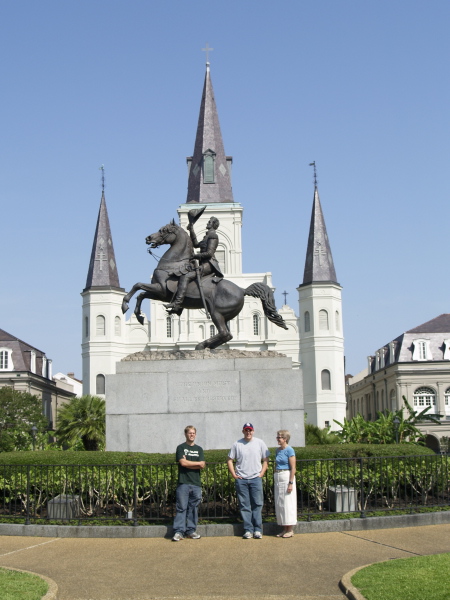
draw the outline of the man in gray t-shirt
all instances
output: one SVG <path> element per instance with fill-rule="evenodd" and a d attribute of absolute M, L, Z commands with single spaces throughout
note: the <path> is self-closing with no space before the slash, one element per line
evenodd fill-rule
<path fill-rule="evenodd" d="M 237 495 L 241 514 L 244 524 L 244 539 L 262 539 L 262 518 L 263 496 L 262 478 L 268 467 L 269 450 L 264 442 L 260 439 L 253 437 L 255 427 L 250 423 L 245 423 L 243 427 L 243 438 L 235 442 L 230 450 L 227 461 L 228 468 L 235 481 Z"/>

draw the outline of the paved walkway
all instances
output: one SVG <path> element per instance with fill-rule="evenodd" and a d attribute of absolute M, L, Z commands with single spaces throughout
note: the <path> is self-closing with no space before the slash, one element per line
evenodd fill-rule
<path fill-rule="evenodd" d="M 302 534 L 286 540 L 266 536 L 261 540 L 243 540 L 237 537 L 205 538 L 174 543 L 166 539 L 82 539 L 2 536 L 0 540 L 0 565 L 28 570 L 45 575 L 55 580 L 58 586 L 58 600 L 166 600 L 176 598 L 187 600 L 241 600 L 256 599 L 289 600 L 344 600 L 345 596 L 339 591 L 338 582 L 345 573 L 356 567 L 378 561 L 428 554 L 450 552 L 450 524 L 383 530 L 314 534 Z"/>

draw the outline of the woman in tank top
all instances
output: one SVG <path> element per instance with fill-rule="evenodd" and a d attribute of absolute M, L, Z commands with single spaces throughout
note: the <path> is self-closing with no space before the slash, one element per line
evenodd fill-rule
<path fill-rule="evenodd" d="M 294 535 L 293 528 L 297 522 L 297 501 L 295 476 L 296 470 L 296 460 L 295 453 L 292 447 L 288 445 L 290 438 L 290 433 L 286 430 L 281 430 L 277 432 L 277 440 L 279 447 L 276 451 L 276 468 L 274 476 L 275 490 L 275 505 L 277 521 L 278 525 L 283 526 L 283 531 L 276 537 L 289 538 Z"/>

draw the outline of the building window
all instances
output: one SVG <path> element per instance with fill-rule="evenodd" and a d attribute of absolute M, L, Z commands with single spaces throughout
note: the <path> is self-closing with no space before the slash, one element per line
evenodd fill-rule
<path fill-rule="evenodd" d="M 171 338 L 172 336 L 172 319 L 169 315 L 166 319 L 166 337 Z"/>
<path fill-rule="evenodd" d="M 423 339 L 417 339 L 413 341 L 413 354 L 412 359 L 419 361 L 432 360 L 432 356 L 430 350 L 429 344 L 429 340 Z"/>
<path fill-rule="evenodd" d="M 99 336 L 104 336 L 105 334 L 106 329 L 105 324 L 105 317 L 99 314 L 96 318 L 96 335 Z"/>
<path fill-rule="evenodd" d="M 9 357 L 10 352 L 7 350 L 0 350 L 0 370 L 9 370 L 10 366 L 10 355 Z"/>
<path fill-rule="evenodd" d="M 216 334 L 215 327 L 214 325 L 210 325 L 210 337 L 212 337 Z"/>
<path fill-rule="evenodd" d="M 32 373 L 36 373 L 36 353 L 33 351 L 31 351 L 30 356 L 30 370 Z"/>
<path fill-rule="evenodd" d="M 432 408 L 436 406 L 436 395 L 433 389 L 426 387 L 422 387 L 417 389 L 414 393 L 414 407 L 420 411 L 427 407 L 431 407 L 431 413 L 436 412 Z"/>
<path fill-rule="evenodd" d="M 450 387 L 445 390 L 445 405 L 446 407 L 450 406 Z"/>
<path fill-rule="evenodd" d="M 42 375 L 43 377 L 47 377 L 47 360 L 45 356 L 43 356 L 42 359 Z"/>
<path fill-rule="evenodd" d="M 259 335 L 260 333 L 260 325 L 259 316 L 256 314 L 254 314 L 253 317 L 253 334 L 255 335 Z"/>
<path fill-rule="evenodd" d="M 335 314 L 335 325 L 336 331 L 340 331 L 340 316 L 338 311 L 336 311 Z"/>
<path fill-rule="evenodd" d="M 319 311 L 319 329 L 322 330 L 329 330 L 328 312 L 323 309 Z"/>
<path fill-rule="evenodd" d="M 322 390 L 331 390 L 331 380 L 330 371 L 326 369 L 323 369 L 321 373 L 321 380 Z"/>
<path fill-rule="evenodd" d="M 99 394 L 104 395 L 105 393 L 105 376 L 102 374 L 98 374 L 96 377 L 96 394 Z"/>
<path fill-rule="evenodd" d="M 305 332 L 310 332 L 310 314 L 307 310 L 304 314 L 304 322 Z"/>
<path fill-rule="evenodd" d="M 396 406 L 396 392 L 393 388 L 390 392 L 390 409 L 391 411 L 395 411 L 397 407 Z"/>
<path fill-rule="evenodd" d="M 203 183 L 207 184 L 210 183 L 215 183 L 214 173 L 214 169 L 215 153 L 211 150 L 207 150 L 203 156 Z"/>
<path fill-rule="evenodd" d="M 226 273 L 226 252 L 224 248 L 220 246 L 219 246 L 215 252 L 215 256 L 223 273 Z"/>
<path fill-rule="evenodd" d="M 115 319 L 115 334 L 116 336 L 120 336 L 121 334 L 121 318 L 118 316 L 116 316 Z"/>
<path fill-rule="evenodd" d="M 87 316 L 85 318 L 85 336 L 86 338 L 89 337 L 89 320 Z"/>

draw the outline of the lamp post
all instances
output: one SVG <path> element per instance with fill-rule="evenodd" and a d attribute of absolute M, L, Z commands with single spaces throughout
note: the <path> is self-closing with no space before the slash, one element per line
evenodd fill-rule
<path fill-rule="evenodd" d="M 34 423 L 31 429 L 32 441 L 33 447 L 33 451 L 35 451 L 36 439 L 38 429 Z"/>
<path fill-rule="evenodd" d="M 398 428 L 400 423 L 400 419 L 396 416 L 393 421 L 394 426 L 395 430 L 395 434 L 396 444 L 398 444 L 399 443 L 398 438 Z"/>

